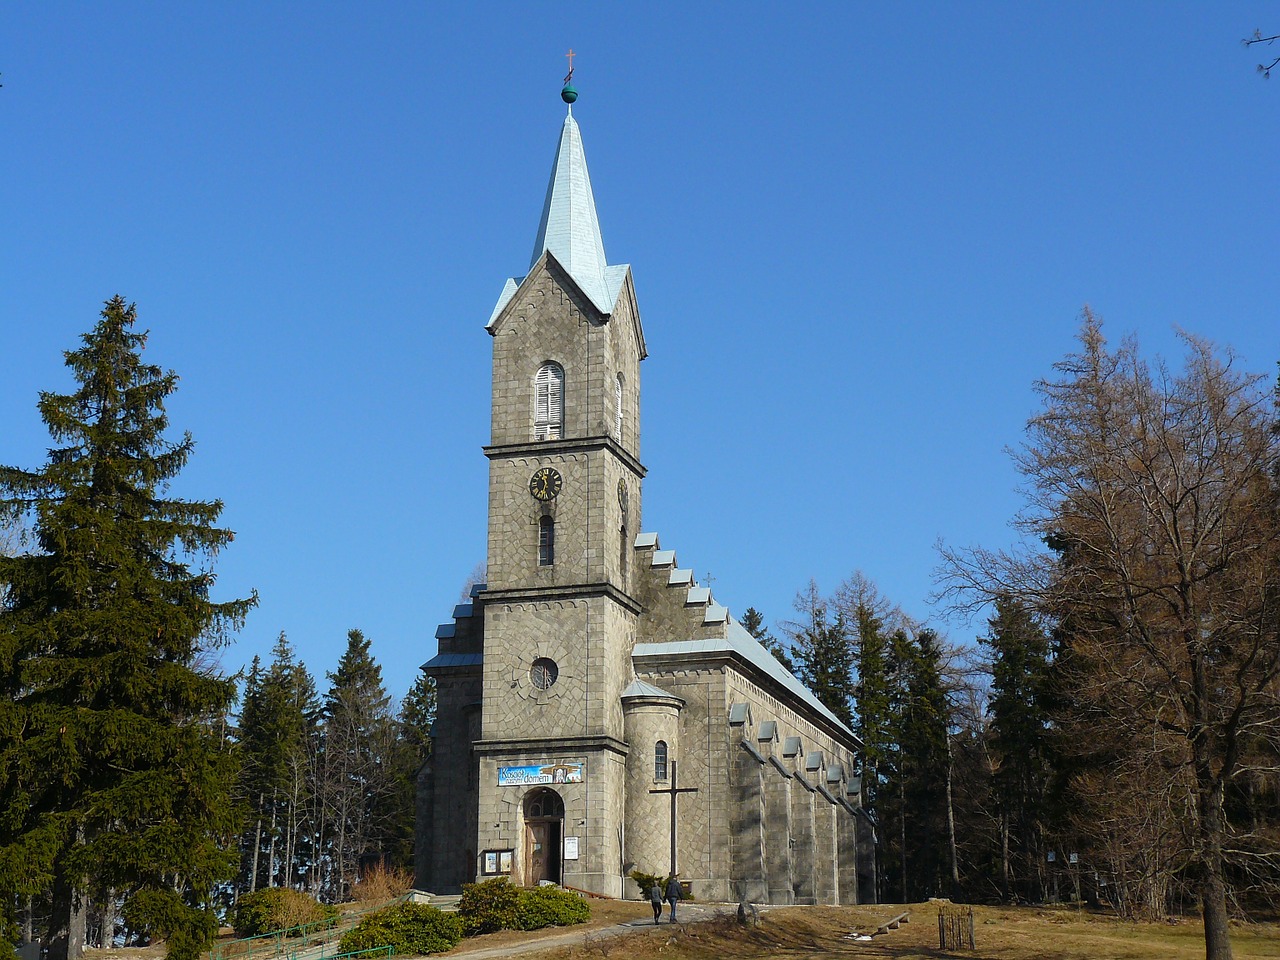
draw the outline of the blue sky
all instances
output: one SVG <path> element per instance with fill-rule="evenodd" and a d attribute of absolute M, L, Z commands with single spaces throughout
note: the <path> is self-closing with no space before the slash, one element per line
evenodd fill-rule
<path fill-rule="evenodd" d="M 224 522 L 239 535 L 217 564 L 223 598 L 259 590 L 262 603 L 222 663 L 236 670 L 285 630 L 317 675 L 334 668 L 350 626 L 366 631 L 394 694 L 406 690 L 485 547 L 490 338 L 482 329 L 506 278 L 526 271 L 564 108 L 557 96 L 569 46 L 575 50 L 580 121 L 609 261 L 632 263 L 651 357 L 642 365 L 644 523 L 738 615 L 751 604 L 777 622 L 811 576 L 827 591 L 859 568 L 910 613 L 965 641 L 983 625 L 951 623 L 929 606 L 936 543 L 1005 545 L 1019 483 L 1005 453 L 1037 406 L 1031 384 L 1071 347 L 1082 305 L 1091 304 L 1114 338 L 1133 331 L 1147 350 L 1176 357 L 1179 326 L 1235 348 L 1244 367 L 1271 376 L 1280 357 L 1276 226 L 1280 221 L 1280 85 L 1253 72 L 1265 52 L 1239 43 L 1256 28 L 1280 33 L 1280 6 L 1268 3 L 732 4 L 123 3 L 5 5 L 0 17 L 0 463 L 36 467 L 49 443 L 34 408 L 38 391 L 71 386 L 60 359 L 116 292 L 138 303 L 150 358 L 182 375 L 170 418 L 199 444 L 174 493 L 225 500 Z"/>

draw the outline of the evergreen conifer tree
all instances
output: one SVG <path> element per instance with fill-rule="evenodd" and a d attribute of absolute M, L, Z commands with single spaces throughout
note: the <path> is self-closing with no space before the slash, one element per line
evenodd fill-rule
<path fill-rule="evenodd" d="M 434 679 L 420 673 L 401 703 L 397 724 L 397 736 L 393 763 L 394 791 L 388 825 L 389 841 L 388 856 L 396 866 L 412 866 L 414 854 L 418 776 L 432 752 L 431 728 L 436 716 L 436 687 Z"/>
<path fill-rule="evenodd" d="M 853 727 L 853 703 L 855 688 L 853 673 L 854 662 L 852 646 L 843 613 L 838 610 L 832 622 L 826 600 L 820 594 L 816 583 L 811 581 L 807 589 L 796 597 L 795 606 L 803 619 L 791 625 L 790 650 L 796 666 L 795 674 L 813 693 L 846 726 Z"/>
<path fill-rule="evenodd" d="M 36 540 L 32 552 L 0 559 L 0 740 L 0 889 L 22 897 L 53 889 L 52 958 L 74 960 L 83 948 L 86 896 L 91 882 L 123 892 L 128 922 L 167 939 L 170 957 L 191 958 L 218 926 L 208 907 L 215 887 L 234 873 L 234 837 L 239 824 L 230 794 L 237 770 L 234 754 L 215 728 L 235 696 L 234 683 L 203 664 L 202 657 L 238 627 L 257 597 L 216 603 L 210 596 L 215 577 L 208 563 L 234 536 L 215 525 L 223 505 L 217 501 L 187 501 L 166 496 L 168 483 L 179 474 L 194 448 L 189 433 L 170 441 L 163 401 L 177 388 L 178 376 L 141 360 L 147 334 L 134 332 L 136 309 L 118 297 L 107 302 L 96 327 L 65 358 L 78 387 L 71 394 L 42 393 L 38 407 L 56 445 L 39 470 L 0 467 L 0 518 L 30 517 Z"/>
<path fill-rule="evenodd" d="M 295 862 L 310 785 L 309 755 L 319 707 L 314 682 L 303 664 L 296 661 L 286 634 L 282 632 L 273 648 L 271 664 L 265 673 L 260 673 L 257 657 L 250 672 L 241 718 L 239 739 L 243 761 L 241 792 L 252 812 L 246 839 L 246 889 L 291 884 L 300 865 Z"/>
<path fill-rule="evenodd" d="M 327 884 L 329 897 L 340 900 L 357 879 L 362 860 L 379 860 L 386 852 L 390 811 L 396 787 L 391 760 L 395 748 L 396 726 L 379 667 L 370 651 L 370 642 L 357 628 L 348 632 L 348 644 L 335 672 L 327 674 L 332 684 L 324 699 L 322 730 L 322 763 L 320 774 L 327 823 L 325 830 L 330 873 Z"/>
<path fill-rule="evenodd" d="M 1043 839 L 1048 816 L 1047 793 L 1051 770 L 1050 739 L 1050 639 L 1035 621 L 1027 607 L 1006 595 L 995 599 L 995 615 L 988 621 L 989 633 L 979 641 L 992 650 L 992 683 L 988 709 L 991 717 L 991 744 L 997 764 L 993 782 L 1000 813 L 1001 841 L 1001 887 L 1006 899 L 1016 895 L 1036 901 L 1045 895 L 1041 881 L 1045 850 Z"/>
<path fill-rule="evenodd" d="M 796 673 L 796 666 L 785 645 L 768 630 L 763 621 L 763 615 L 753 607 L 748 607 L 743 615 L 742 624 L 745 630 L 763 646 L 791 673 Z"/>

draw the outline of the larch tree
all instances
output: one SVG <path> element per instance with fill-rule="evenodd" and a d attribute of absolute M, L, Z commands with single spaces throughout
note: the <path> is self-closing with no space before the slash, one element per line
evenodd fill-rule
<path fill-rule="evenodd" d="M 1044 410 L 1032 419 L 1016 462 L 1026 480 L 1027 505 L 1018 522 L 1030 538 L 1050 548 L 1016 553 L 984 551 L 947 552 L 951 587 L 982 601 L 1011 595 L 1065 626 L 1065 641 L 1086 668 L 1071 691 L 1100 731 L 1146 749 L 1146 768 L 1159 773 L 1169 808 L 1181 819 L 1184 841 L 1182 873 L 1196 889 L 1203 913 L 1207 960 L 1231 958 L 1228 920 L 1228 879 L 1233 858 L 1249 848 L 1246 825 L 1233 820 L 1226 802 L 1242 779 L 1273 765 L 1280 738 L 1280 526 L 1276 474 L 1280 451 L 1271 399 L 1258 378 L 1240 373 L 1209 344 L 1184 333 L 1188 356 L 1181 371 L 1144 363 L 1134 340 L 1109 351 L 1097 320 L 1086 311 L 1078 351 L 1056 365 L 1057 377 L 1037 384 Z"/>
<path fill-rule="evenodd" d="M 22 897 L 52 889 L 51 958 L 75 960 L 84 944 L 87 895 L 92 884 L 120 892 L 129 924 L 167 939 L 171 958 L 192 958 L 218 927 L 209 905 L 215 888 L 234 874 L 237 815 L 231 799 L 237 760 L 219 728 L 235 695 L 234 683 L 210 666 L 209 656 L 241 623 L 257 597 L 219 602 L 211 598 L 215 578 L 210 563 L 234 536 L 216 525 L 222 503 L 176 499 L 166 493 L 194 450 L 189 433 L 170 440 L 164 403 L 179 383 L 176 375 L 142 361 L 147 334 L 134 331 L 136 309 L 117 296 L 107 302 L 98 323 L 65 358 L 77 386 L 72 393 L 41 393 L 38 408 L 55 444 L 38 470 L 0 466 L 0 517 L 29 517 L 34 535 L 32 550 L 0 559 L 0 688 L 0 889 Z"/>

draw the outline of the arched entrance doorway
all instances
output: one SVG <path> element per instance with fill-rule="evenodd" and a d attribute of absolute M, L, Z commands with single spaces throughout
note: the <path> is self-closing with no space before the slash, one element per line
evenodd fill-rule
<path fill-rule="evenodd" d="M 543 880 L 561 883 L 562 851 L 562 838 L 564 814 L 563 799 L 553 790 L 546 787 L 529 791 L 524 800 L 525 839 L 524 858 L 525 885 L 534 886 Z"/>

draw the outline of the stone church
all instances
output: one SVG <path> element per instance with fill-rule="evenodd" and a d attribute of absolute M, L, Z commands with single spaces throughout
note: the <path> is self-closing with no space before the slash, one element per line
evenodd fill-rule
<path fill-rule="evenodd" d="M 853 772 L 860 741 L 716 601 L 672 549 L 641 526 L 644 470 L 640 455 L 640 364 L 648 352 L 630 267 L 607 262 L 579 129 L 570 109 L 561 130 L 529 271 L 507 282 L 485 328 L 492 338 L 492 414 L 489 462 L 487 577 L 436 631 L 439 652 L 422 667 L 439 689 L 433 758 L 419 778 L 417 888 L 438 893 L 456 892 L 462 884 L 502 875 L 526 886 L 548 881 L 613 897 L 638 897 L 631 870 L 663 875 L 675 870 L 700 900 L 793 903 L 864 903 L 874 899 L 874 836 Z"/>

